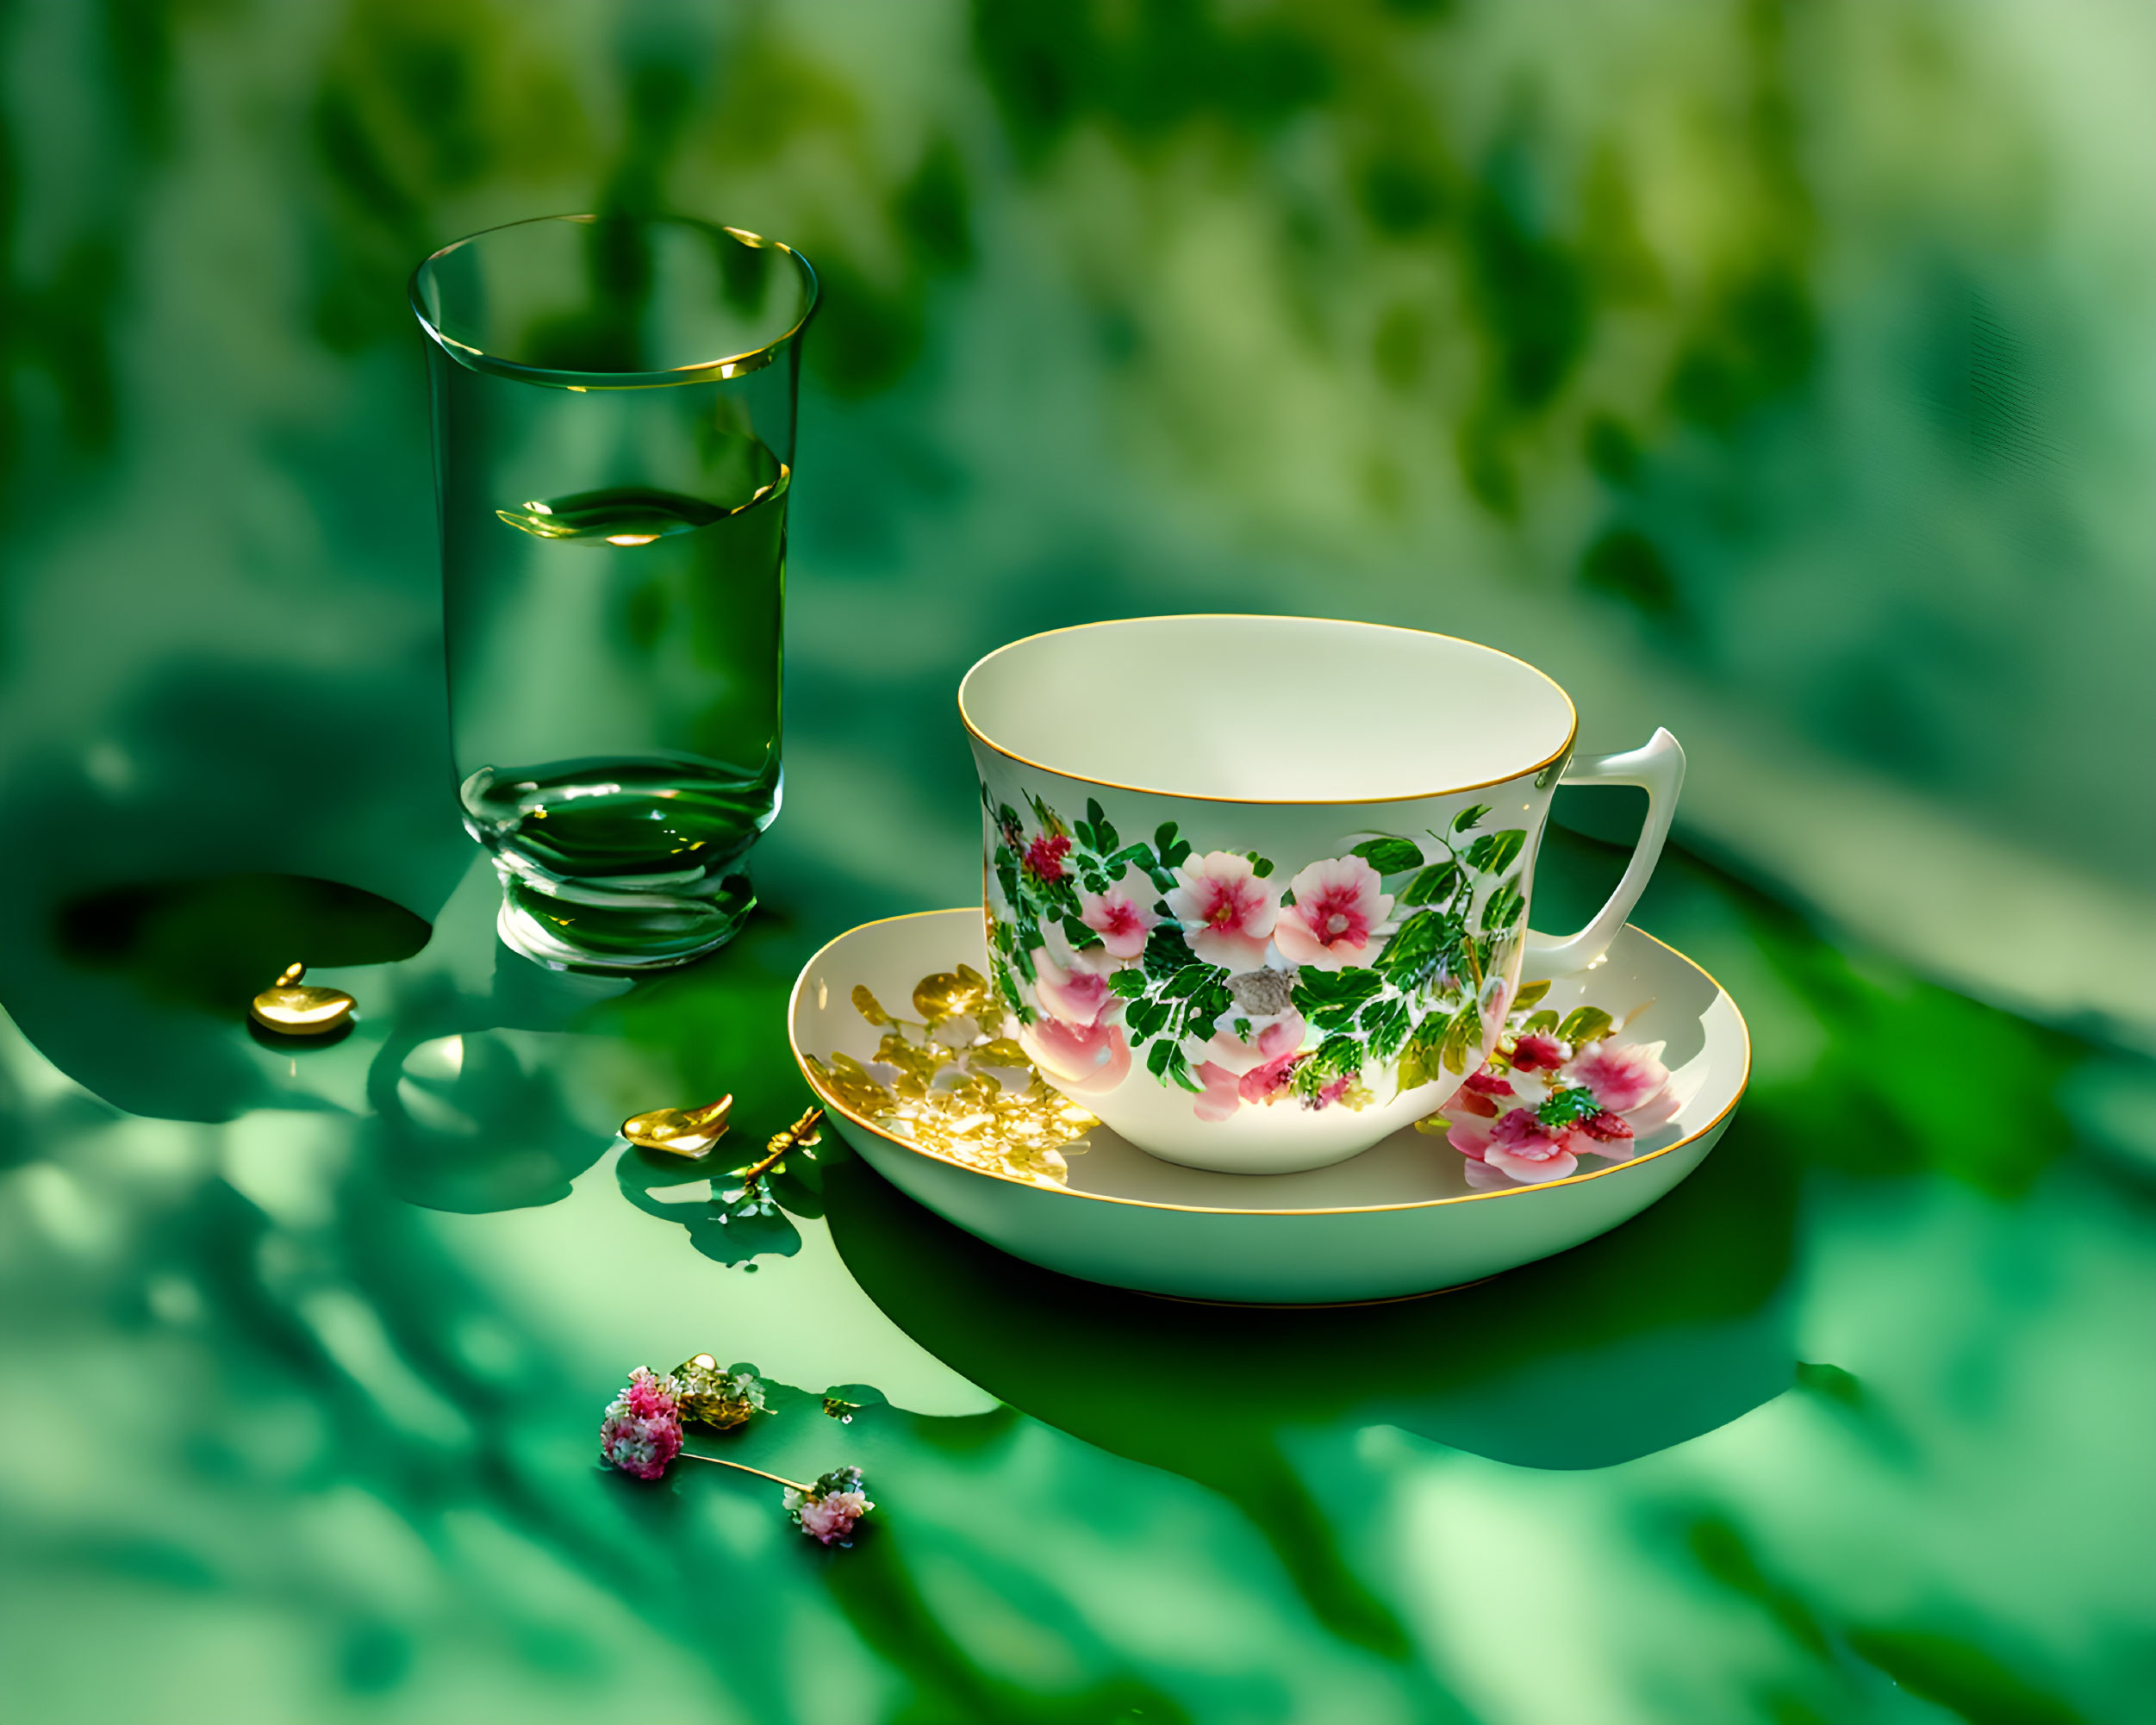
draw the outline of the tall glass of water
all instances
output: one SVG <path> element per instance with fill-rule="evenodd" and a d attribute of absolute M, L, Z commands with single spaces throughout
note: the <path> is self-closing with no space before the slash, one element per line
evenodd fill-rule
<path fill-rule="evenodd" d="M 791 248 L 740 230 L 682 218 L 566 216 L 522 221 L 460 240 L 423 261 L 410 283 L 413 307 L 429 340 L 451 718 L 464 823 L 495 858 L 505 892 L 498 931 L 514 950 L 554 967 L 634 970 L 681 964 L 723 945 L 754 907 L 744 858 L 779 808 L 783 580 L 800 343 L 818 296 L 813 271 Z"/>

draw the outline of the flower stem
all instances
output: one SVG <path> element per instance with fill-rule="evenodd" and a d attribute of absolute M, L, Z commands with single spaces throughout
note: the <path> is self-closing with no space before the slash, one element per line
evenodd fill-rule
<path fill-rule="evenodd" d="M 796 1482 L 740 1463 L 683 1450 L 676 1459 L 699 1460 L 756 1475 L 808 1496 L 814 1495 L 814 1486 Z"/>
<path fill-rule="evenodd" d="M 746 1183 L 758 1179 L 785 1155 L 803 1146 L 821 1124 L 825 1111 L 818 1105 L 808 1110 L 799 1119 L 772 1139 L 765 1155 L 746 1167 L 731 1171 L 733 1176 Z"/>

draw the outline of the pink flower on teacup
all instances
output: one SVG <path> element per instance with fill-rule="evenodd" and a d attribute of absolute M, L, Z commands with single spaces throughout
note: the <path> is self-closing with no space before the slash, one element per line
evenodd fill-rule
<path fill-rule="evenodd" d="M 1230 1118 L 1241 1107 L 1240 1079 L 1236 1072 L 1208 1061 L 1195 1067 L 1193 1072 L 1203 1088 L 1193 1103 L 1193 1112 L 1199 1119 L 1214 1123 Z"/>
<path fill-rule="evenodd" d="M 1062 861 L 1071 849 L 1072 840 L 1067 836 L 1056 833 L 1044 833 L 1034 839 L 1024 852 L 1023 866 L 1025 872 L 1044 883 L 1051 883 L 1062 880 L 1066 874 Z"/>
<path fill-rule="evenodd" d="M 1244 1101 L 1268 1105 L 1287 1092 L 1294 1068 L 1300 1062 L 1300 1054 L 1290 1053 L 1254 1068 L 1243 1074 L 1238 1085 L 1239 1093 Z"/>
<path fill-rule="evenodd" d="M 1106 951 L 1119 959 L 1137 958 L 1143 951 L 1150 931 L 1162 919 L 1151 907 L 1159 895 L 1154 882 L 1143 871 L 1133 865 L 1126 866 L 1121 876 L 1100 894 L 1079 891 L 1080 921 L 1100 935 Z"/>
<path fill-rule="evenodd" d="M 1305 1020 L 1291 1005 L 1274 1015 L 1256 1018 L 1232 1007 L 1215 1019 L 1215 1034 L 1205 1042 L 1189 1041 L 1185 1043 L 1186 1056 L 1193 1062 L 1207 1061 L 1238 1075 L 1253 1068 L 1294 1054 L 1301 1046 L 1306 1030 Z"/>
<path fill-rule="evenodd" d="M 1382 877 L 1364 858 L 1349 856 L 1312 862 L 1295 875 L 1289 885 L 1294 903 L 1281 908 L 1273 933 L 1281 953 L 1292 962 L 1332 971 L 1371 961 L 1376 939 L 1393 931 L 1393 898 L 1381 891 Z"/>
<path fill-rule="evenodd" d="M 1085 1093 L 1103 1093 L 1119 1086 L 1131 1068 L 1131 1053 L 1123 1028 L 1112 1023 L 1096 1023 L 1089 1026 L 1075 1026 L 1045 1017 L 1031 1024 L 1020 1026 L 1019 1039 L 1026 1054 L 1044 1076 L 1062 1087 Z"/>
<path fill-rule="evenodd" d="M 1047 945 L 1034 951 L 1035 991 L 1044 1012 L 1056 1019 L 1076 1028 L 1093 1026 L 1118 1003 L 1107 981 L 1119 965 L 1103 946 L 1075 950 L 1056 925 L 1048 924 L 1043 931 Z"/>
<path fill-rule="evenodd" d="M 1217 851 L 1193 856 L 1174 871 L 1179 884 L 1165 895 L 1169 912 L 1177 919 L 1195 956 L 1206 962 L 1242 971 L 1262 964 L 1279 914 L 1276 890 L 1256 875 L 1251 860 L 1237 853 Z"/>
<path fill-rule="evenodd" d="M 1203 1042 L 1186 1038 L 1183 1049 L 1205 1090 L 1193 1102 L 1193 1111 L 1200 1119 L 1222 1120 L 1235 1112 L 1239 1100 L 1260 1101 L 1268 1099 L 1298 1057 L 1306 1027 L 1300 1013 L 1289 1006 L 1277 1014 L 1255 1019 L 1234 1008 L 1217 1018 L 1214 1036 Z M 1247 1082 L 1252 1072 L 1279 1068 L 1278 1080 L 1268 1080 L 1255 1090 Z"/>

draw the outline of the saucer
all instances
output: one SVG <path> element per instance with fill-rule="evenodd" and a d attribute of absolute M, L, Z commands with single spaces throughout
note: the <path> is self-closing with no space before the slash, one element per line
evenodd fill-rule
<path fill-rule="evenodd" d="M 1749 1077 L 1749 1033 L 1735 1004 L 1709 975 L 1673 949 L 1629 925 L 1592 967 L 1553 978 L 1541 1005 L 1562 1015 L 1591 1005 L 1621 1020 L 1627 1042 L 1659 1042 L 1680 1106 L 1667 1124 L 1642 1137 L 1632 1159 L 1542 1183 L 1485 1191 L 1468 1186 L 1464 1157 L 1443 1137 L 1405 1128 L 1357 1157 L 1319 1170 L 1269 1176 L 1206 1172 L 1159 1161 L 1140 1151 L 1033 1079 L 1015 1043 L 979 1038 L 995 1028 L 981 910 L 968 908 L 896 918 L 857 927 L 825 946 L 804 966 L 789 1004 L 789 1039 L 797 1061 L 847 1143 L 908 1196 L 988 1243 L 1045 1267 L 1088 1280 L 1182 1298 L 1256 1304 L 1328 1304 L 1403 1298 L 1468 1283 L 1567 1249 L 1616 1227 L 1663 1196 L 1697 1167 L 1725 1129 Z"/>

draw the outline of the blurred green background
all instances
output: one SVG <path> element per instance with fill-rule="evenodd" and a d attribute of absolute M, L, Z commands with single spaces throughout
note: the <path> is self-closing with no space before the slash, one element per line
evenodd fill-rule
<path fill-rule="evenodd" d="M 1 995 L 10 1016 L 0 1157 L 0 1398 L 19 1464 L 0 1491 L 0 1700 L 28 1717 L 581 1719 L 632 1689 L 682 1718 L 2107 1721 L 2151 1717 L 2156 1677 L 2146 1314 L 2156 1275 L 2156 806 L 2145 757 L 2156 728 L 2156 152 L 2147 147 L 2156 13 L 2125 0 L 1592 5 L 1395 0 L 576 4 L 479 0 L 4 0 L 0 4 Z M 606 1140 L 628 1108 L 733 1088 L 761 1131 L 799 1105 L 776 1017 L 801 957 L 851 922 L 975 896 L 979 841 L 952 691 L 973 658 L 1015 635 L 1094 617 L 1190 609 L 1304 610 L 1442 628 L 1521 652 L 1573 692 L 1590 750 L 1673 728 L 1691 751 L 1682 841 L 1639 919 L 1722 976 L 1760 1042 L 1754 1099 L 1699 1179 L 1632 1228 L 1560 1261 L 1402 1315 L 1196 1321 L 1021 1270 L 916 1213 L 840 1157 L 770 1237 L 744 1242 Z M 768 912 L 717 965 L 629 993 L 496 967 L 446 754 L 424 366 L 402 281 L 427 251 L 479 227 L 551 210 L 663 206 L 784 238 L 818 265 L 793 508 L 786 810 L 755 861 Z M 803 1389 L 863 1384 L 855 1424 L 762 1440 L 780 1460 L 861 1459 L 892 1511 L 888 1537 L 823 1565 L 757 1499 L 705 1479 L 639 1497 L 586 1468 L 596 1411 L 625 1369 L 708 1346 Z M 370 1008 L 351 1041 L 290 1062 L 234 1027 L 228 1008 L 300 946 Z M 1545 887 L 1546 926 L 1612 873 L 1621 815 L 1576 799 Z"/>

